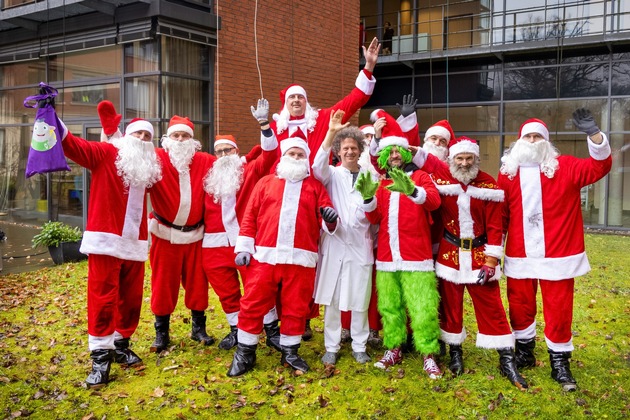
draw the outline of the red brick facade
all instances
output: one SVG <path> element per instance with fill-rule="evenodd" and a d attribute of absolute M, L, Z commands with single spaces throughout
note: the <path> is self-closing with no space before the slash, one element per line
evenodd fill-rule
<path fill-rule="evenodd" d="M 277 0 L 272 2 L 258 2 L 257 29 L 259 63 L 262 80 L 263 93 L 270 103 L 270 116 L 280 109 L 279 91 L 292 83 L 299 83 L 306 89 L 309 103 L 316 108 L 330 107 L 352 89 L 359 67 L 359 0 L 344 1 L 326 0 Z M 247 153 L 259 139 L 259 127 L 250 112 L 250 105 L 254 105 L 261 95 L 257 68 L 254 32 L 255 0 L 219 1 L 217 12 L 222 19 L 218 45 L 218 73 L 215 95 L 215 133 L 220 134 L 234 134 L 242 153 Z"/>

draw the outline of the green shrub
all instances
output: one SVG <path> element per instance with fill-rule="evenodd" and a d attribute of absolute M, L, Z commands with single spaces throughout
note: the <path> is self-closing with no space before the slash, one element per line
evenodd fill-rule
<path fill-rule="evenodd" d="M 42 246 L 46 247 L 53 246 L 58 246 L 62 242 L 76 242 L 82 239 L 82 231 L 77 227 L 72 227 L 64 223 L 57 221 L 47 221 L 42 227 L 42 231 L 33 237 L 32 242 L 34 246 Z"/>

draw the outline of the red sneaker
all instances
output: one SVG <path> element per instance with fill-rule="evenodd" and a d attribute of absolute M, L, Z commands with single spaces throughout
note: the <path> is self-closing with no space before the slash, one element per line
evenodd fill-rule
<path fill-rule="evenodd" d="M 439 367 L 432 356 L 430 355 L 424 357 L 424 371 L 428 374 L 431 379 L 437 379 L 442 377 L 442 373 Z"/>
<path fill-rule="evenodd" d="M 374 364 L 375 367 L 386 370 L 392 366 L 398 364 L 402 363 L 402 352 L 400 348 L 396 348 L 391 350 L 386 350 L 385 354 L 379 361 Z"/>

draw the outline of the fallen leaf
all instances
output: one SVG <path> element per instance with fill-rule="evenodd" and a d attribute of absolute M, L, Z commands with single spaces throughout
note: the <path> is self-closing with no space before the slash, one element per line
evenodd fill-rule
<path fill-rule="evenodd" d="M 155 388 L 153 394 L 151 395 L 157 398 L 162 397 L 164 394 L 164 390 L 159 387 Z"/>
<path fill-rule="evenodd" d="M 325 408 L 329 403 L 329 399 L 320 394 L 318 397 L 318 401 L 320 405 L 320 408 Z"/>

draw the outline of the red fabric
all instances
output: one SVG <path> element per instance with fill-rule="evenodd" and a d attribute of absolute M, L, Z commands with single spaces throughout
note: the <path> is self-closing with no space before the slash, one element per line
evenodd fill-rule
<path fill-rule="evenodd" d="M 129 338 L 135 331 L 139 322 L 142 300 L 145 263 L 138 261 L 128 261 L 109 256 L 93 254 L 88 258 L 88 332 L 91 336 L 100 337 L 108 336 L 117 331 L 125 338 Z"/>
<path fill-rule="evenodd" d="M 151 308 L 154 314 L 159 316 L 168 315 L 174 311 L 178 300 L 180 281 L 185 293 L 185 305 L 189 310 L 204 311 L 208 306 L 208 284 L 204 275 L 201 260 L 201 241 L 188 244 L 173 244 L 152 234 L 151 239 L 150 257 L 152 273 L 151 280 Z"/>
<path fill-rule="evenodd" d="M 234 262 L 235 256 L 233 247 L 221 247 L 217 248 L 202 248 L 202 264 L 205 275 L 209 283 L 219 298 L 224 313 L 228 314 L 238 312 L 240 309 L 241 290 L 239 278 L 240 273 L 244 285 L 246 282 L 246 267 L 238 267 Z"/>

